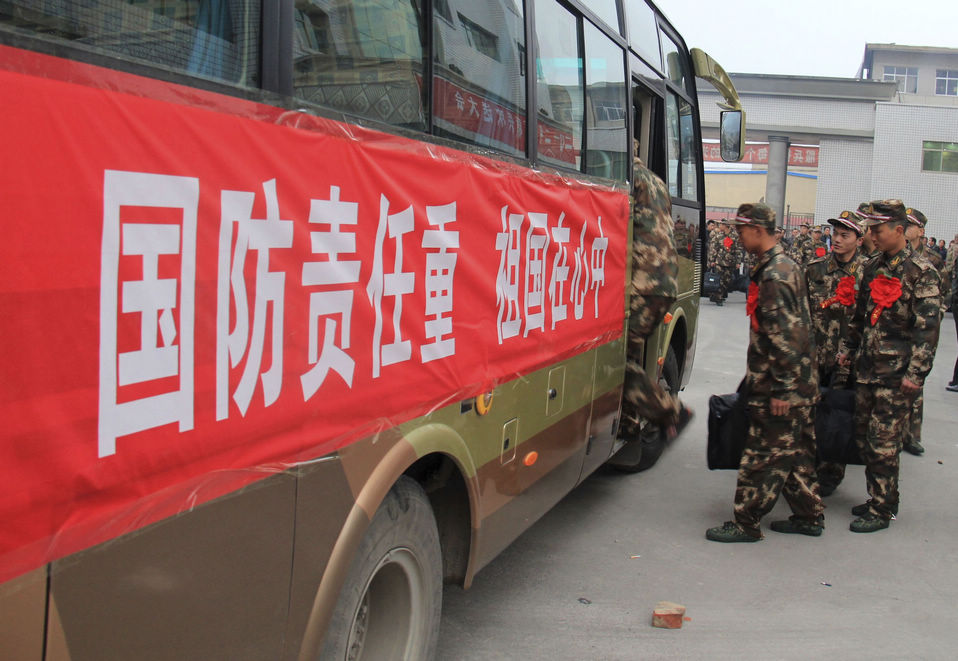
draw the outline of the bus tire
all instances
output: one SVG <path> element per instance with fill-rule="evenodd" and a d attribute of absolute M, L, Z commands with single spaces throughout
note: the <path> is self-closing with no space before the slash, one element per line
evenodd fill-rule
<path fill-rule="evenodd" d="M 428 498 L 419 483 L 404 475 L 393 486 L 376 512 L 358 550 L 332 616 L 320 657 L 324 660 L 348 661 L 390 659 L 427 660 L 433 658 L 438 640 L 442 594 L 442 562 L 437 526 Z"/>
<path fill-rule="evenodd" d="M 664 450 L 667 440 L 665 430 L 656 425 L 646 426 L 649 432 L 642 434 L 640 441 L 642 448 L 640 460 L 636 468 L 636 472 L 646 470 L 656 463 Z M 659 380 L 660 385 L 673 396 L 678 395 L 680 377 L 677 357 L 673 347 L 669 346 L 663 366 L 662 374 Z"/>

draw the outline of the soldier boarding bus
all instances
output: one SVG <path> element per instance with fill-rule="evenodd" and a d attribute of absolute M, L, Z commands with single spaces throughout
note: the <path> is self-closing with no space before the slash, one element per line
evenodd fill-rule
<path fill-rule="evenodd" d="M 684 292 L 642 358 L 675 391 L 688 381 L 695 342 L 704 198 L 695 76 L 714 82 L 736 110 L 735 88 L 708 55 L 693 51 L 655 7 L 640 0 L 590 2 L 546 0 L 8 0 L 0 2 L 4 239 L 0 248 L 0 349 L 2 353 L 0 463 L 0 657 L 7 661 L 137 659 L 427 659 L 436 647 L 443 583 L 470 586 L 477 571 L 613 454 L 627 470 L 654 462 L 660 439 L 619 437 L 630 255 L 630 181 L 634 139 L 645 162 L 668 182 L 674 205 Z M 723 141 L 732 153 L 741 143 L 741 111 L 722 122 L 740 133 Z"/>

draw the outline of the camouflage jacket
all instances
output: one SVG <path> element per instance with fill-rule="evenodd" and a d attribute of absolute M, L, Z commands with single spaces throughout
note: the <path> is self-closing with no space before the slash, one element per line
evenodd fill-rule
<path fill-rule="evenodd" d="M 678 265 L 671 210 L 671 201 L 665 182 L 637 161 L 633 169 L 633 199 L 632 222 L 633 227 L 631 288 L 633 294 L 678 297 Z"/>
<path fill-rule="evenodd" d="M 735 263 L 735 245 L 736 237 L 728 234 L 724 231 L 715 230 L 710 238 L 709 247 L 709 263 L 714 264 L 720 268 L 731 268 Z"/>
<path fill-rule="evenodd" d="M 749 402 L 767 405 L 770 398 L 780 399 L 794 406 L 811 406 L 818 400 L 818 375 L 807 295 L 801 269 L 786 256 L 782 247 L 778 243 L 759 258 L 751 274 L 752 283 L 747 310 L 751 313 L 749 346 L 747 355 L 748 369 Z"/>
<path fill-rule="evenodd" d="M 787 255 L 792 258 L 798 264 L 803 264 L 803 258 L 807 244 L 811 242 L 811 237 L 807 235 L 800 235 L 795 236 Z"/>
<path fill-rule="evenodd" d="M 838 261 L 834 253 L 813 260 L 804 268 L 805 280 L 814 332 L 814 338 L 817 349 L 817 361 L 820 370 L 823 374 L 834 369 L 840 344 L 847 332 L 848 325 L 855 310 L 855 298 L 847 305 L 838 300 L 837 291 L 839 282 L 848 277 L 853 277 L 856 291 L 867 259 L 861 252 L 857 250 L 845 264 Z"/>
<path fill-rule="evenodd" d="M 924 241 L 921 241 L 917 249 L 915 249 L 915 253 L 919 254 L 930 262 L 941 275 L 944 266 L 944 261 L 936 250 L 932 250 L 928 248 Z"/>
<path fill-rule="evenodd" d="M 941 312 L 940 277 L 929 261 L 917 255 L 908 244 L 895 255 L 880 254 L 870 259 L 864 267 L 854 315 L 841 351 L 855 357 L 855 368 L 858 383 L 877 384 L 897 389 L 903 378 L 922 386 L 925 378 L 931 369 L 937 344 Z M 879 278 L 896 286 L 895 279 L 900 283 L 901 294 L 884 309 L 875 302 L 882 297 L 875 283 Z"/>
<path fill-rule="evenodd" d="M 817 241 L 811 238 L 805 243 L 803 248 L 801 265 L 806 265 L 815 259 L 827 256 L 828 251 L 823 240 L 820 239 Z"/>

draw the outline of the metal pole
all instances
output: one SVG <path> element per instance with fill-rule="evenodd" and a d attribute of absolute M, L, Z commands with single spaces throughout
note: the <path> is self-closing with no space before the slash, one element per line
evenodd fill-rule
<path fill-rule="evenodd" d="M 776 212 L 777 226 L 782 226 L 784 219 L 787 165 L 790 141 L 787 136 L 769 135 L 770 141 L 768 171 L 766 189 L 766 203 Z"/>

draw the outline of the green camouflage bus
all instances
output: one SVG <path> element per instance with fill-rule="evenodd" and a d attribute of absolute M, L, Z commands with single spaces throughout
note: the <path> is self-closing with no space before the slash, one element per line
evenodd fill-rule
<path fill-rule="evenodd" d="M 638 439 L 618 434 L 625 363 L 633 148 L 670 186 L 681 265 L 681 296 L 641 359 L 674 392 L 687 384 L 694 354 L 705 205 L 696 78 L 715 84 L 727 102 L 721 143 L 727 158 L 736 159 L 745 130 L 736 92 L 719 65 L 686 43 L 658 9 L 642 0 L 269 0 L 2 0 L 0 6 L 4 240 L 0 249 L 0 352 L 5 370 L 0 389 L 5 424 L 0 436 L 0 657 L 8 661 L 112 659 L 428 659 L 435 652 L 444 582 L 470 586 L 479 570 L 588 475 L 608 461 L 630 472 L 654 464 L 664 440 L 649 426 Z"/>

